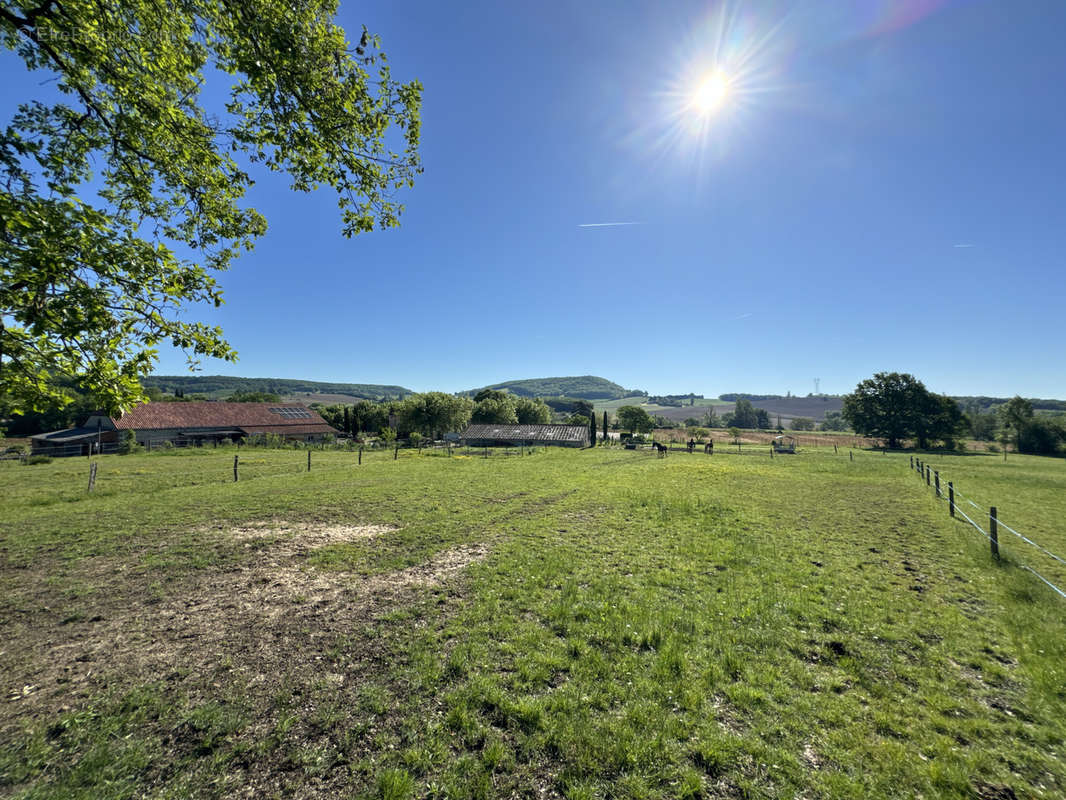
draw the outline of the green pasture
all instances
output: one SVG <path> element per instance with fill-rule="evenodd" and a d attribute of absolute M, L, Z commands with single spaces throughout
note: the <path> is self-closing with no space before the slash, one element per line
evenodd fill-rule
<path fill-rule="evenodd" d="M 1060 797 L 1066 792 L 1066 603 L 1021 567 L 1033 554 L 1010 543 L 996 563 L 980 533 L 957 521 L 909 467 L 909 455 L 817 449 L 772 459 L 766 453 L 695 455 L 598 448 L 483 457 L 381 452 L 314 451 L 309 473 L 304 451 L 241 450 L 241 481 L 232 482 L 233 450 L 99 458 L 96 491 L 87 493 L 88 461 L 72 459 L 31 466 L 0 463 L 5 502 L 0 517 L 0 675 L 0 795 L 21 798 L 337 797 L 342 798 L 737 798 Z M 1066 462 L 1025 456 L 926 456 L 976 502 L 999 505 L 1004 521 L 1062 555 Z M 374 536 L 335 533 L 380 525 Z"/>

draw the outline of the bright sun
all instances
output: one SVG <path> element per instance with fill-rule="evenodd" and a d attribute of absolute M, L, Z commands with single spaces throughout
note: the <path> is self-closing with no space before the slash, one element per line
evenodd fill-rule
<path fill-rule="evenodd" d="M 691 98 L 691 107 L 696 111 L 702 114 L 709 114 L 717 111 L 724 105 L 730 94 L 730 81 L 723 72 L 717 71 L 705 78 L 694 91 Z"/>

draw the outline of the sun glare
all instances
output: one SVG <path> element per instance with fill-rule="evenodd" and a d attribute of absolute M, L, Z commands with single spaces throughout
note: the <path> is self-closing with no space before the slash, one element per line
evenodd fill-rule
<path fill-rule="evenodd" d="M 730 95 L 730 82 L 726 75 L 719 70 L 703 79 L 692 94 L 691 101 L 691 107 L 700 114 L 712 114 L 724 106 Z"/>

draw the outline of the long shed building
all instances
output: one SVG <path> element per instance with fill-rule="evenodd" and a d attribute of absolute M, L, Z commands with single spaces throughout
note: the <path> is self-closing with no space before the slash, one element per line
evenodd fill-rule
<path fill-rule="evenodd" d="M 589 443 L 589 428 L 585 426 L 542 424 L 472 424 L 462 433 L 462 441 L 469 447 L 484 447 L 501 446 L 506 447 L 535 446 L 587 447 Z"/>
<path fill-rule="evenodd" d="M 121 415 L 113 417 L 102 413 L 92 415 L 78 428 L 41 434 L 31 437 L 33 452 L 60 455 L 79 455 L 88 453 L 90 448 L 110 452 L 116 449 L 123 431 L 134 431 L 137 443 L 154 446 L 169 442 L 178 446 L 196 446 L 228 439 L 235 441 L 252 436 L 273 434 L 288 440 L 311 442 L 335 436 L 340 433 L 312 409 L 297 404 L 199 401 L 195 402 L 153 402 L 140 405 Z"/>

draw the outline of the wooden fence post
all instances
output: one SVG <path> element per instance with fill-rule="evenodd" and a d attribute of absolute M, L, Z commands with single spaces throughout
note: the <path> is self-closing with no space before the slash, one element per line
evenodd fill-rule
<path fill-rule="evenodd" d="M 998 533 L 997 510 L 995 506 L 991 506 L 989 510 L 990 542 L 992 555 L 997 559 L 999 558 Z"/>
<path fill-rule="evenodd" d="M 307 453 L 307 471 L 311 471 L 311 450 L 309 449 Z"/>
<path fill-rule="evenodd" d="M 361 445 L 359 449 L 358 460 L 358 464 L 361 465 L 363 452 L 363 448 Z"/>
<path fill-rule="evenodd" d="M 914 467 L 914 457 L 912 454 L 910 457 L 910 467 L 913 471 Z"/>
<path fill-rule="evenodd" d="M 941 497 L 940 485 L 939 472 L 934 470 L 934 477 L 935 493 L 937 497 Z"/>
<path fill-rule="evenodd" d="M 951 517 L 954 518 L 955 514 L 954 491 L 953 482 L 949 481 L 948 483 L 949 505 L 949 512 Z"/>
<path fill-rule="evenodd" d="M 91 462 L 90 466 L 88 486 L 88 491 L 90 492 L 94 489 L 97 469 L 97 462 Z"/>
<path fill-rule="evenodd" d="M 399 447 L 398 440 L 395 445 L 394 454 L 394 461 L 399 459 L 398 458 L 398 451 Z"/>
<path fill-rule="evenodd" d="M 853 461 L 854 460 L 853 455 L 853 451 L 849 450 L 849 461 Z"/>
<path fill-rule="evenodd" d="M 926 464 L 925 471 L 925 481 L 927 486 L 931 485 L 931 468 Z"/>
<path fill-rule="evenodd" d="M 234 456 L 233 471 L 233 478 L 234 482 L 238 482 L 238 465 L 239 455 L 235 454 Z"/>

